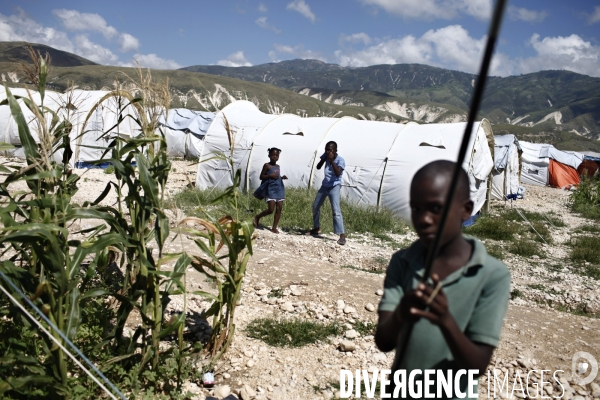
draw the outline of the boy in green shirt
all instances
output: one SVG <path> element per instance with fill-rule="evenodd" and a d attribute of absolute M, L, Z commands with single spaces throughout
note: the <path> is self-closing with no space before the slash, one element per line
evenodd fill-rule
<path fill-rule="evenodd" d="M 419 239 L 408 248 L 393 255 L 386 273 L 383 297 L 379 306 L 379 318 L 375 341 L 381 351 L 391 351 L 399 346 L 399 336 L 404 323 L 415 323 L 404 359 L 398 360 L 399 348 L 392 368 L 391 385 L 394 389 L 394 372 L 405 370 L 407 378 L 412 371 L 422 370 L 416 377 L 422 391 L 407 391 L 406 384 L 400 383 L 398 397 L 425 397 L 426 390 L 437 398 L 458 397 L 477 398 L 477 386 L 472 384 L 476 376 L 485 373 L 494 349 L 498 344 L 510 293 L 510 273 L 505 265 L 488 254 L 480 241 L 462 235 L 462 223 L 472 215 L 473 203 L 469 197 L 469 181 L 465 170 L 461 171 L 459 182 L 442 237 L 439 254 L 433 263 L 431 277 L 426 285 L 420 282 L 425 268 L 424 262 L 429 246 L 432 246 L 448 191 L 455 163 L 448 161 L 435 161 L 421 168 L 413 178 L 410 191 L 410 202 L 412 221 Z M 468 374 L 460 372 L 460 387 L 453 386 L 451 394 L 441 388 L 435 375 L 424 376 L 427 369 L 446 375 L 451 372 L 452 383 L 458 370 L 478 370 L 477 374 L 468 378 Z M 394 393 L 388 388 L 386 393 Z"/>

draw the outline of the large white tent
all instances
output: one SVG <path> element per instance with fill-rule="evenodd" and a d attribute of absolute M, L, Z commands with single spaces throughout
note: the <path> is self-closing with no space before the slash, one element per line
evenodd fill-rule
<path fill-rule="evenodd" d="M 287 186 L 319 188 L 323 176 L 323 170 L 317 170 L 316 165 L 327 141 L 337 141 L 339 153 L 347 161 L 342 183 L 342 195 L 351 201 L 361 204 L 382 206 L 392 210 L 405 219 L 410 219 L 408 200 L 410 182 L 418 169 L 434 160 L 456 160 L 466 124 L 399 124 L 356 120 L 352 118 L 303 118 L 291 114 L 275 115 L 264 114 L 252 103 L 245 101 L 237 101 L 230 104 L 217 114 L 205 137 L 205 142 L 198 166 L 197 187 L 202 189 L 217 187 L 224 188 L 232 184 L 232 172 L 225 160 L 215 156 L 219 153 L 233 154 L 234 169 L 242 169 L 242 188 L 252 190 L 260 185 L 259 176 L 263 164 L 268 161 L 267 150 L 271 146 L 282 149 L 280 160 L 282 171 L 288 177 Z M 464 165 L 469 175 L 471 194 L 477 212 L 484 204 L 488 192 L 487 181 L 493 166 L 493 136 L 491 126 L 486 119 L 475 124 Z M 226 123 L 230 128 L 228 136 Z"/>
<path fill-rule="evenodd" d="M 500 200 L 505 200 L 509 196 L 518 194 L 520 185 L 521 165 L 521 149 L 518 139 L 513 135 L 500 135 L 494 137 L 495 145 L 494 152 L 494 168 L 492 172 L 493 176 L 492 187 L 492 198 Z"/>
<path fill-rule="evenodd" d="M 215 117 L 215 113 L 209 112 L 194 111 L 181 108 L 169 110 L 167 118 L 161 118 L 161 123 L 163 127 L 166 138 L 168 151 L 168 155 L 172 157 L 199 158 L 204 144 L 204 137 L 207 131 Z"/>

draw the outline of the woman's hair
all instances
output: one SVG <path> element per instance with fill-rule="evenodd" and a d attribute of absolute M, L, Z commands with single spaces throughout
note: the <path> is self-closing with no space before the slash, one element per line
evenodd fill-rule
<path fill-rule="evenodd" d="M 274 147 L 270 148 L 268 148 L 268 154 L 270 155 L 272 152 L 277 151 L 281 153 L 281 149 Z"/>

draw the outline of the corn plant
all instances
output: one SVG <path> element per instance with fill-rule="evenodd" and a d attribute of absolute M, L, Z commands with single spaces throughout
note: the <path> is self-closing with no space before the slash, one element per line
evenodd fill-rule
<path fill-rule="evenodd" d="M 106 95 L 101 101 L 112 99 L 117 105 L 118 122 L 131 117 L 139 129 L 139 133 L 130 137 L 118 136 L 109 147 L 110 157 L 99 161 L 112 163 L 117 184 L 110 183 L 98 200 L 102 200 L 116 185 L 119 208 L 106 206 L 99 208 L 115 217 L 110 224 L 111 232 L 122 237 L 122 244 L 114 246 L 122 252 L 121 266 L 125 271 L 125 280 L 115 296 L 120 303 L 114 330 L 107 340 L 117 346 L 120 354 L 112 360 L 135 368 L 139 375 L 156 382 L 156 376 L 160 363 L 174 352 L 173 347 L 163 351 L 159 349 L 161 339 L 178 332 L 180 339 L 179 353 L 183 350 L 182 335 L 186 312 L 166 322 L 163 316 L 172 296 L 185 294 L 185 272 L 190 261 L 186 254 L 164 254 L 164 246 L 169 234 L 169 221 L 164 212 L 164 193 L 172 162 L 167 157 L 167 144 L 159 120 L 166 115 L 170 101 L 168 84 L 153 84 L 150 74 L 138 69 L 138 79 L 135 83 L 137 96 L 126 90 L 117 90 Z M 123 334 L 125 326 L 131 322 L 131 314 L 135 309 L 143 321 L 135 327 L 133 335 L 127 337 Z M 137 110 L 136 115 L 127 114 L 125 109 L 133 107 Z M 173 270 L 165 270 L 164 265 L 175 261 Z M 153 244 L 157 247 L 157 255 L 153 251 Z M 93 115 L 94 109 L 88 114 Z"/>
<path fill-rule="evenodd" d="M 104 291 L 97 289 L 85 290 L 86 283 L 91 279 L 98 264 L 103 262 L 104 248 L 119 241 L 114 234 L 102 234 L 103 225 L 71 233 L 68 228 L 77 219 L 91 219 L 110 220 L 112 216 L 87 205 L 81 207 L 71 203 L 72 196 L 76 193 L 78 177 L 69 170 L 70 149 L 69 136 L 72 127 L 67 109 L 52 110 L 44 104 L 47 61 L 40 56 L 33 59 L 39 74 L 36 80 L 40 96 L 40 104 L 36 104 L 31 97 L 16 98 L 5 85 L 8 105 L 17 124 L 19 137 L 26 157 L 26 167 L 3 166 L 2 171 L 9 173 L 0 186 L 0 260 L 0 269 L 19 288 L 28 295 L 53 323 L 70 341 L 76 337 L 81 319 L 80 304 L 83 299 L 103 295 Z M 33 352 L 25 350 L 19 338 L 6 338 L 3 357 L 0 362 L 0 395 L 13 391 L 20 394 L 43 393 L 52 397 L 65 397 L 69 394 L 67 360 L 64 352 L 42 333 L 38 333 L 41 339 Z M 28 319 L 12 306 L 1 311 L 16 324 L 37 332 Z M 18 99 L 32 112 L 35 118 L 28 123 L 24 117 Z M 11 193 L 8 185 L 24 181 L 28 189 Z M 98 255 L 83 269 L 84 261 L 92 255 Z M 50 329 L 56 339 L 63 342 L 56 330 Z M 37 135 L 37 143 L 31 131 L 30 125 Z M 15 294 L 2 280 L 2 285 Z M 84 239 L 78 238 L 78 234 L 84 234 Z"/>
<path fill-rule="evenodd" d="M 214 301 L 205 313 L 205 317 L 213 317 L 211 337 L 205 349 L 210 360 L 204 368 L 209 370 L 228 348 L 235 333 L 235 326 L 234 319 L 236 307 L 240 300 L 240 295 L 248 261 L 252 255 L 253 236 L 254 226 L 247 221 L 240 221 L 239 214 L 239 203 L 241 176 L 241 170 L 234 168 L 233 154 L 235 141 L 235 134 L 224 117 L 225 126 L 228 136 L 230 148 L 230 154 L 218 153 L 213 156 L 228 163 L 233 184 L 212 202 L 228 202 L 235 211 L 235 216 L 228 215 L 218 219 L 205 212 L 205 218 L 198 218 L 192 217 L 184 219 L 180 224 L 192 223 L 202 229 L 187 229 L 183 230 L 192 238 L 204 256 L 192 256 L 192 266 L 211 280 L 217 287 L 217 295 L 200 291 L 194 292 Z"/>

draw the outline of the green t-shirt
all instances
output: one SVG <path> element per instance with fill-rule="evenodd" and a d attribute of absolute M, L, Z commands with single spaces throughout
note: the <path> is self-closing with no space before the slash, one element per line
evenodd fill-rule
<path fill-rule="evenodd" d="M 510 294 L 510 273 L 503 263 L 489 255 L 482 243 L 472 237 L 464 237 L 474 246 L 471 258 L 465 266 L 446 277 L 443 281 L 443 290 L 448 300 L 448 307 L 457 324 L 470 340 L 477 343 L 497 347 Z M 459 370 L 440 329 L 422 317 L 414 326 L 404 359 L 400 365 L 398 358 L 399 349 L 397 349 L 396 357 L 391 371 L 402 369 L 407 371 L 407 377 L 413 369 Z M 423 276 L 426 252 L 421 242 L 417 241 L 408 248 L 395 253 L 390 260 L 384 283 L 384 294 L 379 305 L 379 311 L 394 311 L 405 293 L 415 289 Z M 464 375 L 460 385 L 464 390 L 467 385 L 467 379 Z"/>

